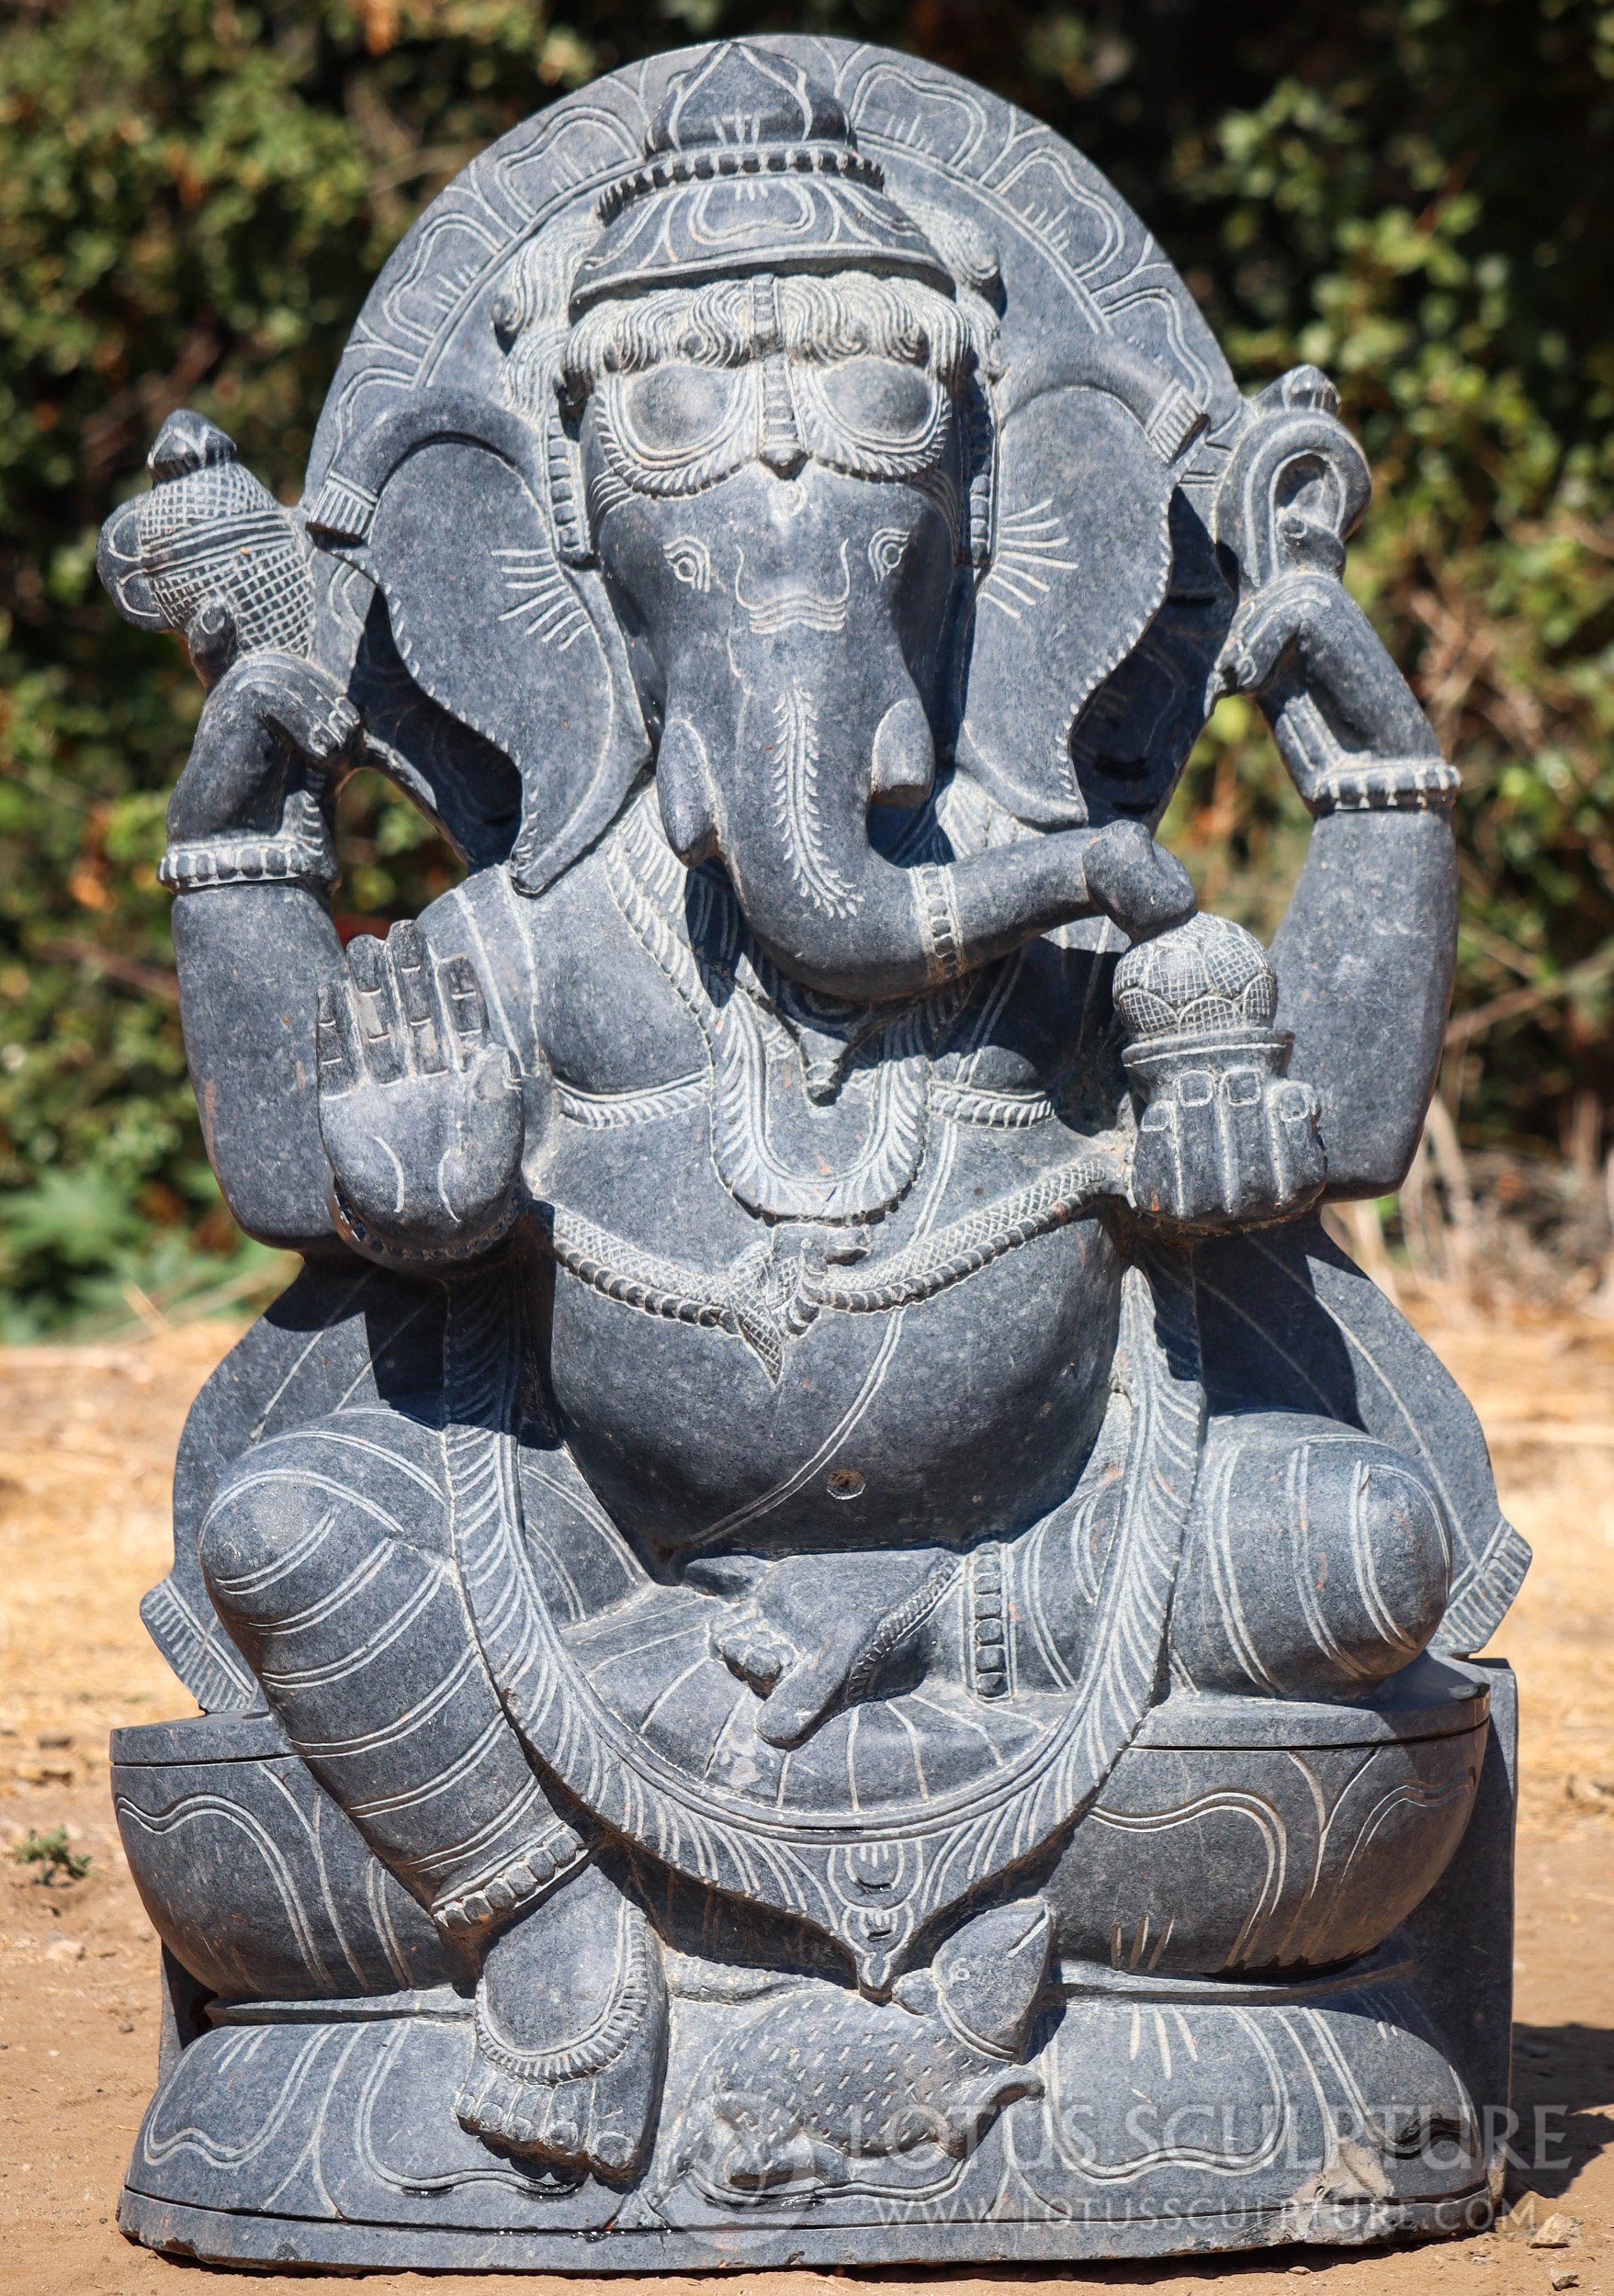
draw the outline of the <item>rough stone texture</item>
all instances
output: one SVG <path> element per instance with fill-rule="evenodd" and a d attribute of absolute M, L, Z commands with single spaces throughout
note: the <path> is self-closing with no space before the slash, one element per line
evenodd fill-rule
<path fill-rule="evenodd" d="M 1397 1312 L 1323 1235 L 1318 1203 L 1396 1186 L 1428 1104 L 1450 988 L 1455 916 L 1450 767 L 1338 576 L 1367 474 L 1315 369 L 1243 400 L 1181 282 L 1080 155 L 975 88 L 884 51 L 784 39 L 692 51 L 603 81 L 512 134 L 450 186 L 388 264 L 340 367 L 298 512 L 281 511 L 198 417 L 175 416 L 152 451 L 153 491 L 107 522 L 102 573 L 131 619 L 182 631 L 210 692 L 169 817 L 185 1030 L 215 1165 L 239 1219 L 308 1266 L 203 1390 L 175 1478 L 175 1562 L 144 1615 L 204 1717 L 118 1734 L 119 1821 L 166 1956 L 164 2077 L 131 2160 L 121 2222 L 150 2245 L 240 2262 L 584 2269 L 1078 2258 L 1443 2233 L 1484 2220 L 1507 2077 L 1512 1715 L 1506 1673 L 1473 1664 L 1523 1575 L 1472 1412 Z M 1210 917 L 1150 834 L 1218 692 L 1256 693 L 1316 827 L 1274 949 Z M 333 794 L 357 763 L 389 771 L 465 853 L 466 881 L 417 922 L 341 951 L 329 915 Z"/>

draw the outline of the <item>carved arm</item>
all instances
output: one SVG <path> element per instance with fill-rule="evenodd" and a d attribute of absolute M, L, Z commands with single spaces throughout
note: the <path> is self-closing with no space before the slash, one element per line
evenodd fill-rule
<path fill-rule="evenodd" d="M 1334 417 L 1333 390 L 1315 369 L 1298 369 L 1271 387 L 1236 456 L 1218 504 L 1218 537 L 1238 561 L 1245 594 L 1219 664 L 1224 689 L 1258 695 L 1285 763 L 1315 819 L 1306 862 L 1270 953 L 1279 983 L 1277 1026 L 1293 1035 L 1292 1073 L 1316 1090 L 1330 1198 L 1382 1195 L 1398 1187 L 1410 1165 L 1437 1073 L 1455 960 L 1457 872 L 1450 814 L 1459 776 L 1442 758 L 1433 731 L 1361 610 L 1342 587 L 1343 538 L 1366 502 L 1370 481 L 1359 450 Z"/>
<path fill-rule="evenodd" d="M 324 895 L 336 870 L 322 801 L 327 773 L 356 732 L 357 719 L 333 680 L 298 658 L 265 651 L 243 658 L 209 694 L 189 761 L 169 805 L 169 849 L 161 874 L 177 895 L 173 926 L 186 1052 L 210 1159 L 231 1210 L 243 1228 L 265 1243 L 305 1252 L 333 1249 L 328 1169 L 319 1133 L 314 1016 L 320 991 L 346 971 Z"/>
<path fill-rule="evenodd" d="M 232 1212 L 246 1231 L 267 1244 L 305 1251 L 334 1248 L 317 1117 L 314 1015 L 320 987 L 345 972 L 325 897 L 337 872 L 329 818 L 335 788 L 359 726 L 342 681 L 313 661 L 316 599 L 307 538 L 299 523 L 238 461 L 231 439 L 197 414 L 182 410 L 165 422 L 148 458 L 154 486 L 114 512 L 100 534 L 96 568 L 120 613 L 140 628 L 179 632 L 209 692 L 193 748 L 168 809 L 169 849 L 159 874 L 176 895 L 174 931 L 185 1040 L 209 1154 Z"/>
<path fill-rule="evenodd" d="M 174 929 L 186 1050 L 209 1156 L 235 1218 L 259 1240 L 311 1254 L 351 1246 L 403 1264 L 456 1260 L 487 1246 L 513 1218 L 524 1117 L 513 1055 L 488 1044 L 480 991 L 466 958 L 437 964 L 415 926 L 397 927 L 386 948 L 366 936 L 345 961 L 325 900 L 337 871 L 330 817 L 336 787 L 361 734 L 344 678 L 319 660 L 319 619 L 305 530 L 237 461 L 232 442 L 200 417 L 182 411 L 166 423 L 150 456 L 154 489 L 115 512 L 101 532 L 98 571 L 122 613 L 141 628 L 180 630 L 209 693 L 192 751 L 168 809 L 169 847 L 159 874 L 177 896 Z"/>

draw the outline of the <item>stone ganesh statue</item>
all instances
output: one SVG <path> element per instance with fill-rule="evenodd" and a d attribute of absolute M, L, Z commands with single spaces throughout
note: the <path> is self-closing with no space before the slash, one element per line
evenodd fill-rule
<path fill-rule="evenodd" d="M 175 415 L 102 543 L 102 576 L 131 619 L 181 632 L 209 692 L 168 821 L 185 1030 L 212 1162 L 244 1228 L 305 1255 L 306 1272 L 216 1374 L 193 1412 L 176 1478 L 176 1563 L 145 1615 L 205 1716 L 119 1734 L 118 1810 L 166 1952 L 170 2041 L 123 2204 L 138 2238 L 234 2261 L 621 2267 L 1063 2257 L 1452 2229 L 1486 2207 L 1507 2022 L 1507 1788 L 1478 1649 L 1523 1572 L 1470 1412 L 1394 1310 L 1323 1236 L 1316 1206 L 1398 1186 L 1429 1096 L 1452 974 L 1455 775 L 1339 574 L 1369 481 L 1322 376 L 1301 368 L 1246 402 L 1179 283 L 1110 188 L 1067 146 L 962 82 L 883 51 L 788 39 L 671 56 L 561 102 L 469 168 L 398 251 L 352 338 L 296 512 L 280 508 L 199 417 Z M 1217 695 L 1258 696 L 1315 827 L 1274 948 L 1208 915 L 1151 832 Z M 460 849 L 466 878 L 418 920 L 341 946 L 330 913 L 336 793 L 358 764 L 388 771 Z"/>

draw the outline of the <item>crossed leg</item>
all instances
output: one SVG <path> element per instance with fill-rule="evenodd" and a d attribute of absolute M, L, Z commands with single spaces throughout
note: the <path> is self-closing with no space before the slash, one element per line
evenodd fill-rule
<path fill-rule="evenodd" d="M 1250 1410 L 1212 1422 L 1187 1535 L 1172 1615 L 1173 1668 L 1202 1690 L 1322 1700 L 1362 1697 L 1417 1656 L 1439 1625 L 1450 1593 L 1452 1548 L 1445 1504 L 1430 1475 L 1417 1463 L 1347 1424 L 1292 1412 Z"/>
<path fill-rule="evenodd" d="M 476 1639 L 450 1549 L 443 1435 L 425 1414 L 367 1402 L 263 1443 L 241 1458 L 217 1493 L 200 1532 L 202 1565 L 213 1600 L 295 1749 L 385 1863 L 425 1906 L 443 1933 L 478 1953 L 477 2053 L 457 2108 L 467 2125 L 509 2147 L 617 2176 L 634 2167 L 643 2150 L 659 2091 L 666 2012 L 657 1945 L 638 1906 L 591 1861 L 593 1847 L 555 1806 L 505 1714 Z"/>

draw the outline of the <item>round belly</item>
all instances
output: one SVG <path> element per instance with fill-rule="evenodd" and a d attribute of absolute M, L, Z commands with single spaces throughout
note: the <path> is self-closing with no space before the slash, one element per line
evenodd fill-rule
<path fill-rule="evenodd" d="M 1102 1416 L 1116 1335 L 1121 1266 L 1107 1228 L 1090 1219 L 1035 1238 L 931 1299 L 886 1311 L 821 1311 L 805 1332 L 785 1335 L 776 1358 L 731 1332 L 675 1320 L 603 1291 L 562 1265 L 554 1271 L 550 1379 L 565 1432 L 578 1464 L 615 1521 L 638 1540 L 664 1548 L 731 1548 L 740 1551 L 957 1540 L 1014 1531 L 1043 1515 L 1072 1489 Z M 722 1207 L 657 1193 L 642 1165 L 618 1189 L 590 1189 L 595 1221 L 630 1233 L 647 1251 L 721 1271 L 771 1232 Z M 775 1300 L 800 1241 L 788 1226 L 773 1232 Z M 983 1191 L 973 1187 L 947 1211 L 974 1208 Z M 893 1245 L 884 1245 L 857 1272 L 864 1275 Z M 715 1234 L 703 1255 L 691 1239 Z"/>

